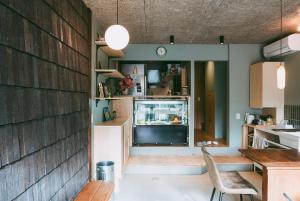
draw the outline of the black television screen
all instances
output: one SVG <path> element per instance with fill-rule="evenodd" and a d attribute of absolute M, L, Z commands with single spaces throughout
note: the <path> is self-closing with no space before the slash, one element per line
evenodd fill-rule
<path fill-rule="evenodd" d="M 148 84 L 156 84 L 160 83 L 160 78 L 161 80 L 160 75 L 160 71 L 158 70 L 148 70 L 148 73 L 147 78 Z"/>

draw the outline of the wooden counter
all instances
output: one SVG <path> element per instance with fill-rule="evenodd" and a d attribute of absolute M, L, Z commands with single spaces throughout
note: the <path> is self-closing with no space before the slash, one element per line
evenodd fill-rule
<path fill-rule="evenodd" d="M 252 160 L 264 167 L 268 169 L 272 168 L 273 169 L 277 169 L 275 168 L 281 169 L 285 168 L 289 169 L 293 168 L 298 169 L 300 168 L 300 154 L 297 150 L 291 149 L 266 149 L 262 150 L 258 149 L 240 149 L 240 152 Z"/>
<path fill-rule="evenodd" d="M 118 118 L 110 121 L 100 122 L 95 124 L 95 126 L 122 126 L 129 120 L 125 118 Z"/>
<path fill-rule="evenodd" d="M 296 150 L 292 149 L 288 150 L 272 149 L 267 150 L 255 149 L 240 149 L 239 151 L 247 157 L 255 162 L 259 164 L 263 167 L 262 194 L 262 201 L 286 201 L 286 198 L 284 198 L 283 193 L 285 193 L 291 197 L 293 201 L 300 201 L 300 193 L 299 189 L 300 183 L 300 153 Z"/>
<path fill-rule="evenodd" d="M 92 179 L 95 180 L 96 178 L 96 164 L 101 161 L 113 161 L 115 166 L 114 165 L 115 175 L 115 190 L 117 191 L 119 187 L 119 183 L 122 176 L 128 160 L 129 156 L 129 136 L 131 133 L 129 122 L 129 120 L 124 118 L 117 118 L 117 119 L 110 121 L 98 123 L 94 125 L 94 133 L 92 146 L 94 153 L 92 156 Z"/>

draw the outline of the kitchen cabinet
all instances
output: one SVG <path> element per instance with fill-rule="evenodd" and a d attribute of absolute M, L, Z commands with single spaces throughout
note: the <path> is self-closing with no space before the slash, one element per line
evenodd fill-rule
<path fill-rule="evenodd" d="M 132 133 L 133 115 L 133 97 L 131 96 L 125 96 L 118 100 L 115 100 L 111 101 L 111 110 L 117 112 L 117 116 L 118 118 L 127 119 L 128 121 L 128 130 L 129 137 L 128 141 L 130 148 L 132 145 Z"/>
<path fill-rule="evenodd" d="M 129 155 L 129 143 L 128 139 L 130 134 L 129 123 L 128 119 L 117 118 L 117 119 L 110 121 L 98 123 L 94 126 L 94 138 L 92 146 L 93 146 L 92 167 L 93 179 L 96 179 L 96 164 L 101 161 L 114 161 L 115 181 L 115 189 L 118 190 L 119 183 L 121 178 L 123 174 L 123 171 L 126 167 Z"/>
<path fill-rule="evenodd" d="M 277 89 L 277 69 L 281 62 L 260 62 L 250 66 L 250 108 L 283 108 L 284 102 L 284 90 Z"/>

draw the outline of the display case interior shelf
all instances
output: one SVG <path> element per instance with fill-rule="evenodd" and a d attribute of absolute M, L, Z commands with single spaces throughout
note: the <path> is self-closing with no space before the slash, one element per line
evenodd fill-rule
<path fill-rule="evenodd" d="M 115 57 L 119 58 L 124 57 L 124 54 L 122 50 L 116 50 L 112 49 L 108 46 L 104 40 L 96 40 L 95 43 L 96 45 L 100 47 L 100 48 L 107 56 L 111 57 Z"/>
<path fill-rule="evenodd" d="M 110 78 L 116 78 L 121 79 L 125 78 L 125 76 L 117 70 L 115 69 L 96 69 L 95 71 L 98 73 L 102 74 L 107 77 Z"/>

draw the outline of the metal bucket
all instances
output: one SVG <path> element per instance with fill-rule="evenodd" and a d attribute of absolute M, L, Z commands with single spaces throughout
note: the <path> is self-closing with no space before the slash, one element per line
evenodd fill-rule
<path fill-rule="evenodd" d="M 114 182 L 114 162 L 112 161 L 100 161 L 102 162 L 98 162 L 96 165 L 97 180 L 100 180 Z"/>

